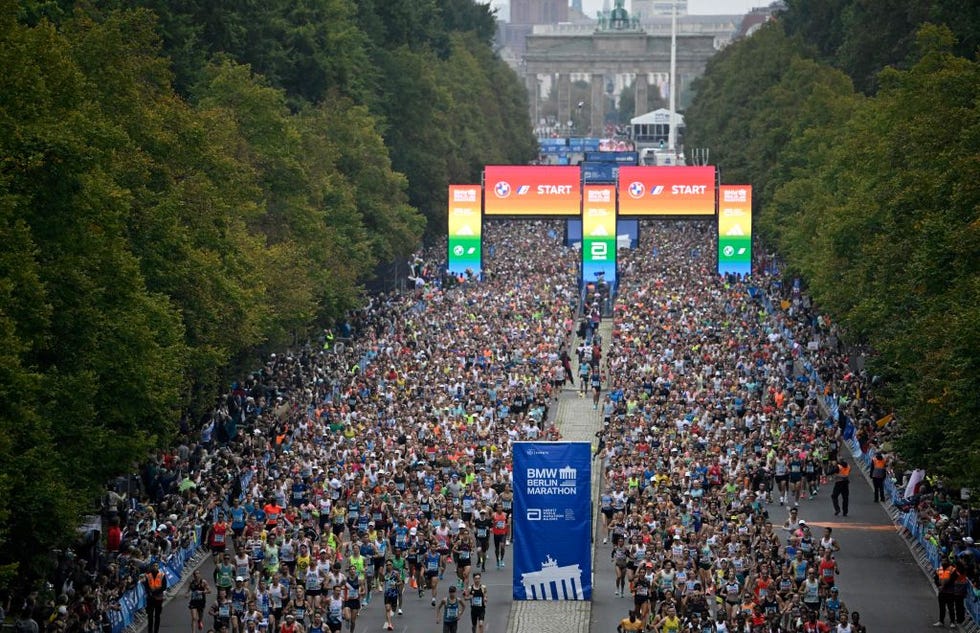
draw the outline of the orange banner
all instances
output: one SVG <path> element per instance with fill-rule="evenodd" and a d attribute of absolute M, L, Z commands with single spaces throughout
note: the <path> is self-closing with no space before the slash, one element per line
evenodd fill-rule
<path fill-rule="evenodd" d="M 553 216 L 579 216 L 581 206 L 581 172 L 578 166 L 485 166 L 484 188 L 484 215 Z"/>
<path fill-rule="evenodd" d="M 619 216 L 671 215 L 704 216 L 715 214 L 715 166 L 627 166 L 618 168 Z"/>

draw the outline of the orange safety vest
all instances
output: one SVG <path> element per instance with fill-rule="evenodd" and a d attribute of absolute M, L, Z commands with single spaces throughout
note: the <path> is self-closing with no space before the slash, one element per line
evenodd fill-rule
<path fill-rule="evenodd" d="M 886 461 L 883 459 L 880 459 L 876 458 L 872 460 L 873 466 L 876 469 L 884 469 L 886 465 Z"/>
<path fill-rule="evenodd" d="M 149 593 L 151 597 L 160 597 L 162 593 L 163 587 L 164 574 L 160 572 L 155 576 L 151 573 L 146 573 L 146 582 Z"/>
<path fill-rule="evenodd" d="M 162 589 L 163 577 L 162 573 L 158 574 L 155 576 L 151 573 L 147 573 L 146 576 L 148 586 L 151 591 L 156 590 Z"/>
<path fill-rule="evenodd" d="M 842 478 L 850 477 L 849 476 L 851 469 L 850 465 L 844 465 L 839 467 L 838 475 Z"/>

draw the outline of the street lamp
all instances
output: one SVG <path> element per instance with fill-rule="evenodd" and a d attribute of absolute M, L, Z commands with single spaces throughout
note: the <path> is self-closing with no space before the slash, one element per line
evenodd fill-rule
<path fill-rule="evenodd" d="M 676 0 L 672 0 L 671 25 L 670 73 L 669 113 L 668 150 L 671 154 L 675 154 L 676 136 L 675 108 L 676 80 L 676 32 L 677 26 L 676 17 Z"/>

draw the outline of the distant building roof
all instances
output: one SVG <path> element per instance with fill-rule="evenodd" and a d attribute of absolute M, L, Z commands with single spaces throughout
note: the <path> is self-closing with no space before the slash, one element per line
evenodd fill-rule
<path fill-rule="evenodd" d="M 631 125 L 669 124 L 670 120 L 670 110 L 665 108 L 661 108 L 630 119 Z M 675 119 L 679 127 L 684 124 L 684 119 L 683 115 L 675 113 Z"/>

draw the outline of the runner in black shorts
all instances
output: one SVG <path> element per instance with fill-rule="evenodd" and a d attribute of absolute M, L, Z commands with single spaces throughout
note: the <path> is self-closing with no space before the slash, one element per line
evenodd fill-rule
<path fill-rule="evenodd" d="M 348 621 L 349 631 L 354 632 L 357 618 L 361 605 L 360 597 L 363 592 L 364 585 L 356 567 L 351 565 L 346 576 L 344 592 L 345 598 L 343 606 L 343 610 L 344 619 Z"/>
<path fill-rule="evenodd" d="M 503 568 L 505 565 L 504 561 L 505 555 L 505 548 L 509 527 L 509 516 L 498 506 L 492 517 L 492 530 L 497 568 Z"/>
<path fill-rule="evenodd" d="M 398 599 L 402 584 L 402 580 L 398 572 L 393 569 L 393 564 L 390 560 L 386 563 L 383 581 L 384 602 L 385 610 L 385 630 L 394 630 L 392 619 L 393 614 L 397 608 Z"/>
<path fill-rule="evenodd" d="M 477 518 L 474 523 L 474 527 L 477 550 L 477 566 L 481 571 L 485 571 L 486 560 L 490 545 L 490 530 L 493 522 L 488 518 L 486 509 L 481 509 Z"/>
<path fill-rule="evenodd" d="M 487 595 L 487 591 L 486 587 L 482 585 L 482 576 L 479 572 L 473 575 L 473 583 L 464 591 L 464 598 L 468 600 L 470 608 L 470 616 L 473 633 L 484 633 L 486 615 Z"/>
<path fill-rule="evenodd" d="M 192 632 L 204 627 L 203 626 L 203 616 L 206 605 L 206 596 L 210 592 L 210 588 L 206 581 L 201 578 L 199 570 L 194 570 L 189 586 L 189 596 L 190 598 L 189 607 L 191 615 Z"/>

